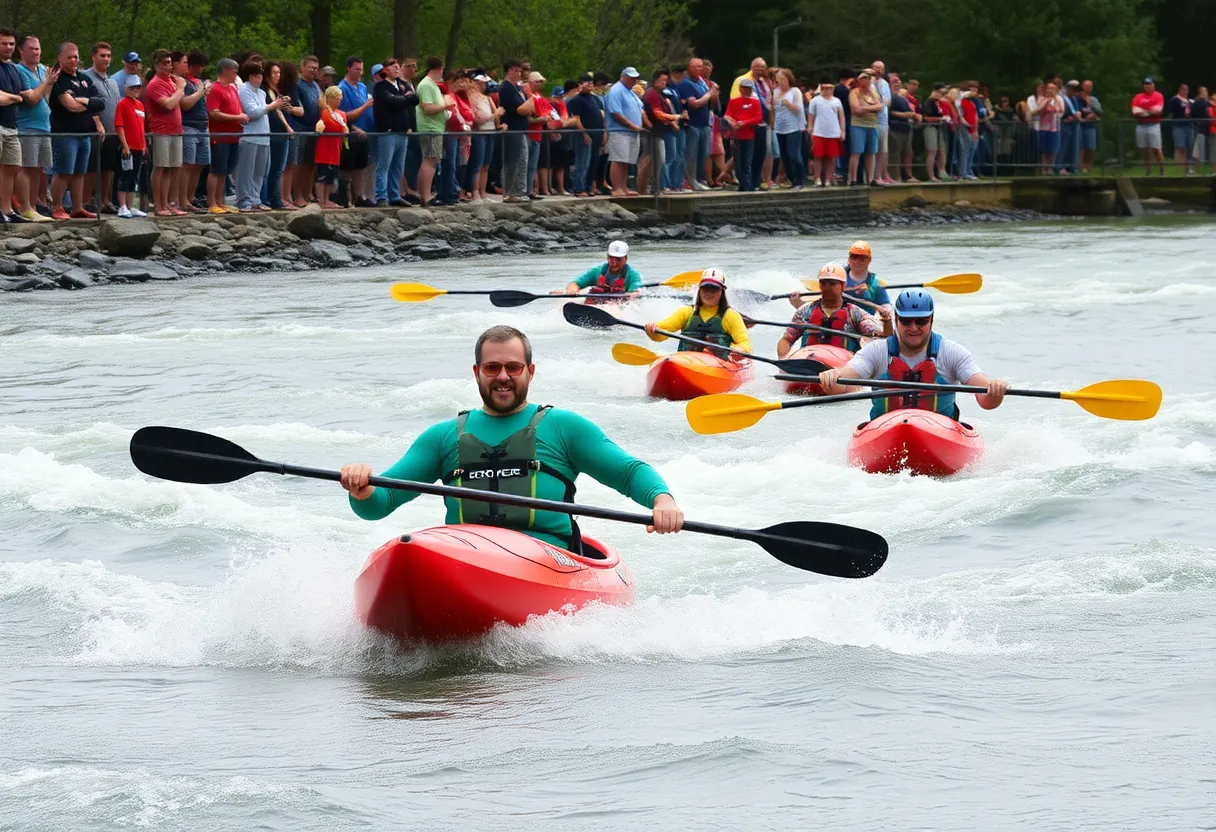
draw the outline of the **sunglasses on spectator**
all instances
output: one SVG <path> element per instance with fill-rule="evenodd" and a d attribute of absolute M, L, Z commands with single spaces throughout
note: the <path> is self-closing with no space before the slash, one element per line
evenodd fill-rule
<path fill-rule="evenodd" d="M 906 318 L 896 316 L 896 324 L 909 328 L 919 328 L 931 326 L 932 321 L 932 317 L 924 318 Z"/>
<path fill-rule="evenodd" d="M 486 362 L 479 365 L 480 371 L 482 375 L 488 378 L 495 378 L 505 369 L 508 376 L 513 378 L 520 376 L 528 365 L 517 362 L 500 363 L 502 362 Z"/>

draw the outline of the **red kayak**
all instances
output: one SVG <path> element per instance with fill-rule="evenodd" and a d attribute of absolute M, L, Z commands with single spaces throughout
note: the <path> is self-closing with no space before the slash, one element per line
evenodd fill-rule
<path fill-rule="evenodd" d="M 752 363 L 749 359 L 739 362 L 719 358 L 707 352 L 684 351 L 667 355 L 653 362 L 647 374 L 647 394 L 652 397 L 678 401 L 687 400 L 710 394 L 730 392 L 752 378 Z"/>
<path fill-rule="evenodd" d="M 355 607 L 358 618 L 368 626 L 403 640 L 431 642 L 478 637 L 500 622 L 513 626 L 522 625 L 531 615 L 541 615 L 570 606 L 578 609 L 594 601 L 627 606 L 636 599 L 634 580 L 614 549 L 584 535 L 582 556 L 515 531 L 496 527 L 470 524 L 432 527 L 393 539 L 371 554 L 355 583 Z"/>
<path fill-rule="evenodd" d="M 832 369 L 843 367 L 855 354 L 844 348 L 822 344 L 810 344 L 787 353 L 786 359 L 809 359 L 818 361 Z M 823 394 L 822 389 L 818 383 L 785 382 L 785 391 L 790 394 L 818 396 Z"/>
<path fill-rule="evenodd" d="M 984 448 L 982 437 L 973 427 L 932 411 L 921 409 L 901 409 L 883 414 L 855 429 L 848 446 L 848 461 L 871 473 L 891 473 L 907 470 L 914 474 L 942 477 L 956 473 L 982 455 Z"/>

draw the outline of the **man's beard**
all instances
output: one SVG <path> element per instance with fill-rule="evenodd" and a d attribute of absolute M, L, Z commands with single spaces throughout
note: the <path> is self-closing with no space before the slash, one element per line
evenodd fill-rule
<path fill-rule="evenodd" d="M 486 409 L 494 413 L 507 414 L 516 410 L 527 401 L 528 381 L 521 376 L 516 378 L 509 379 L 505 384 L 496 379 L 489 380 L 481 379 L 478 385 L 480 394 Z M 506 388 L 511 387 L 509 399 L 505 390 L 500 390 L 496 397 L 494 394 L 495 388 Z"/>

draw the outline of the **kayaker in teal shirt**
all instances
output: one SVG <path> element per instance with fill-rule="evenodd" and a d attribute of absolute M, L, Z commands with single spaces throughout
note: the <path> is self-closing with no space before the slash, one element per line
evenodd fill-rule
<path fill-rule="evenodd" d="M 561 290 L 552 290 L 549 294 L 576 294 L 585 289 L 589 289 L 588 295 L 605 294 L 629 294 L 635 296 L 639 294 L 642 288 L 643 279 L 640 273 L 627 263 L 629 248 L 625 241 L 617 240 L 610 243 L 607 253 L 607 262 L 589 269 Z"/>
<path fill-rule="evenodd" d="M 653 524 L 647 530 L 661 533 L 678 532 L 684 518 L 658 471 L 620 448 L 592 422 L 572 412 L 527 403 L 527 391 L 534 372 L 531 345 L 523 333 L 511 327 L 496 326 L 483 333 L 476 344 L 474 372 L 484 407 L 431 426 L 419 436 L 401 459 L 381 475 L 392 478 L 445 483 L 475 489 L 573 502 L 575 478 L 584 472 L 653 511 Z M 569 514 L 530 510 L 465 499 L 445 498 L 447 524 L 485 523 L 514 529 L 577 552 L 580 532 Z M 340 481 L 350 495 L 351 510 L 364 519 L 379 520 L 419 495 L 415 492 L 368 486 L 372 470 L 367 464 L 349 464 L 343 467 Z"/>

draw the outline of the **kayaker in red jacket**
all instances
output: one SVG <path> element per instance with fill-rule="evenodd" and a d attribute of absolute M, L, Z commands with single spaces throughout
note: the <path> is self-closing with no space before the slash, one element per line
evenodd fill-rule
<path fill-rule="evenodd" d="M 847 302 L 843 290 L 848 277 L 845 268 L 835 263 L 828 263 L 819 270 L 818 279 L 820 298 L 801 305 L 793 316 L 792 324 L 811 324 L 858 335 L 873 336 L 893 334 L 890 309 L 886 307 L 879 308 L 880 323 L 857 305 Z M 840 347 L 856 352 L 860 347 L 860 338 L 830 335 L 813 330 L 806 330 L 792 326 L 785 331 L 776 348 L 777 356 L 782 359 L 789 353 L 794 343 L 800 341 L 800 346 L 811 344 L 826 344 Z"/>
<path fill-rule="evenodd" d="M 896 334 L 880 341 L 875 341 L 863 348 L 842 368 L 826 370 L 819 375 L 820 384 L 826 393 L 833 394 L 858 391 L 838 383 L 839 379 L 857 378 L 906 380 L 946 384 L 963 384 L 988 387 L 986 393 L 976 395 L 977 402 L 984 410 L 1000 407 L 1008 387 L 1007 381 L 991 379 L 981 372 L 971 353 L 961 345 L 932 332 L 934 306 L 932 297 L 925 290 L 913 289 L 901 293 L 894 304 Z M 870 416 L 871 420 L 890 410 L 909 408 L 929 409 L 958 420 L 959 416 L 954 394 L 910 391 L 909 395 L 874 400 Z"/>
<path fill-rule="evenodd" d="M 646 529 L 662 534 L 680 531 L 685 518 L 660 475 L 651 466 L 629 454 L 609 439 L 597 425 L 572 412 L 528 403 L 527 394 L 535 369 L 530 342 L 521 331 L 507 326 L 494 326 L 482 334 L 476 344 L 473 372 L 483 404 L 480 410 L 464 411 L 455 418 L 433 425 L 421 434 L 399 461 L 382 474 L 387 477 L 426 482 L 442 481 L 467 488 L 570 502 L 574 496 L 574 480 L 583 472 L 653 511 L 653 524 Z M 577 552 L 580 536 L 571 515 L 511 507 L 465 499 L 445 498 L 448 524 L 481 523 L 504 526 Z M 363 519 L 379 520 L 419 495 L 415 492 L 370 487 L 371 466 L 362 463 L 343 466 L 340 484 L 349 492 L 351 509 Z"/>

